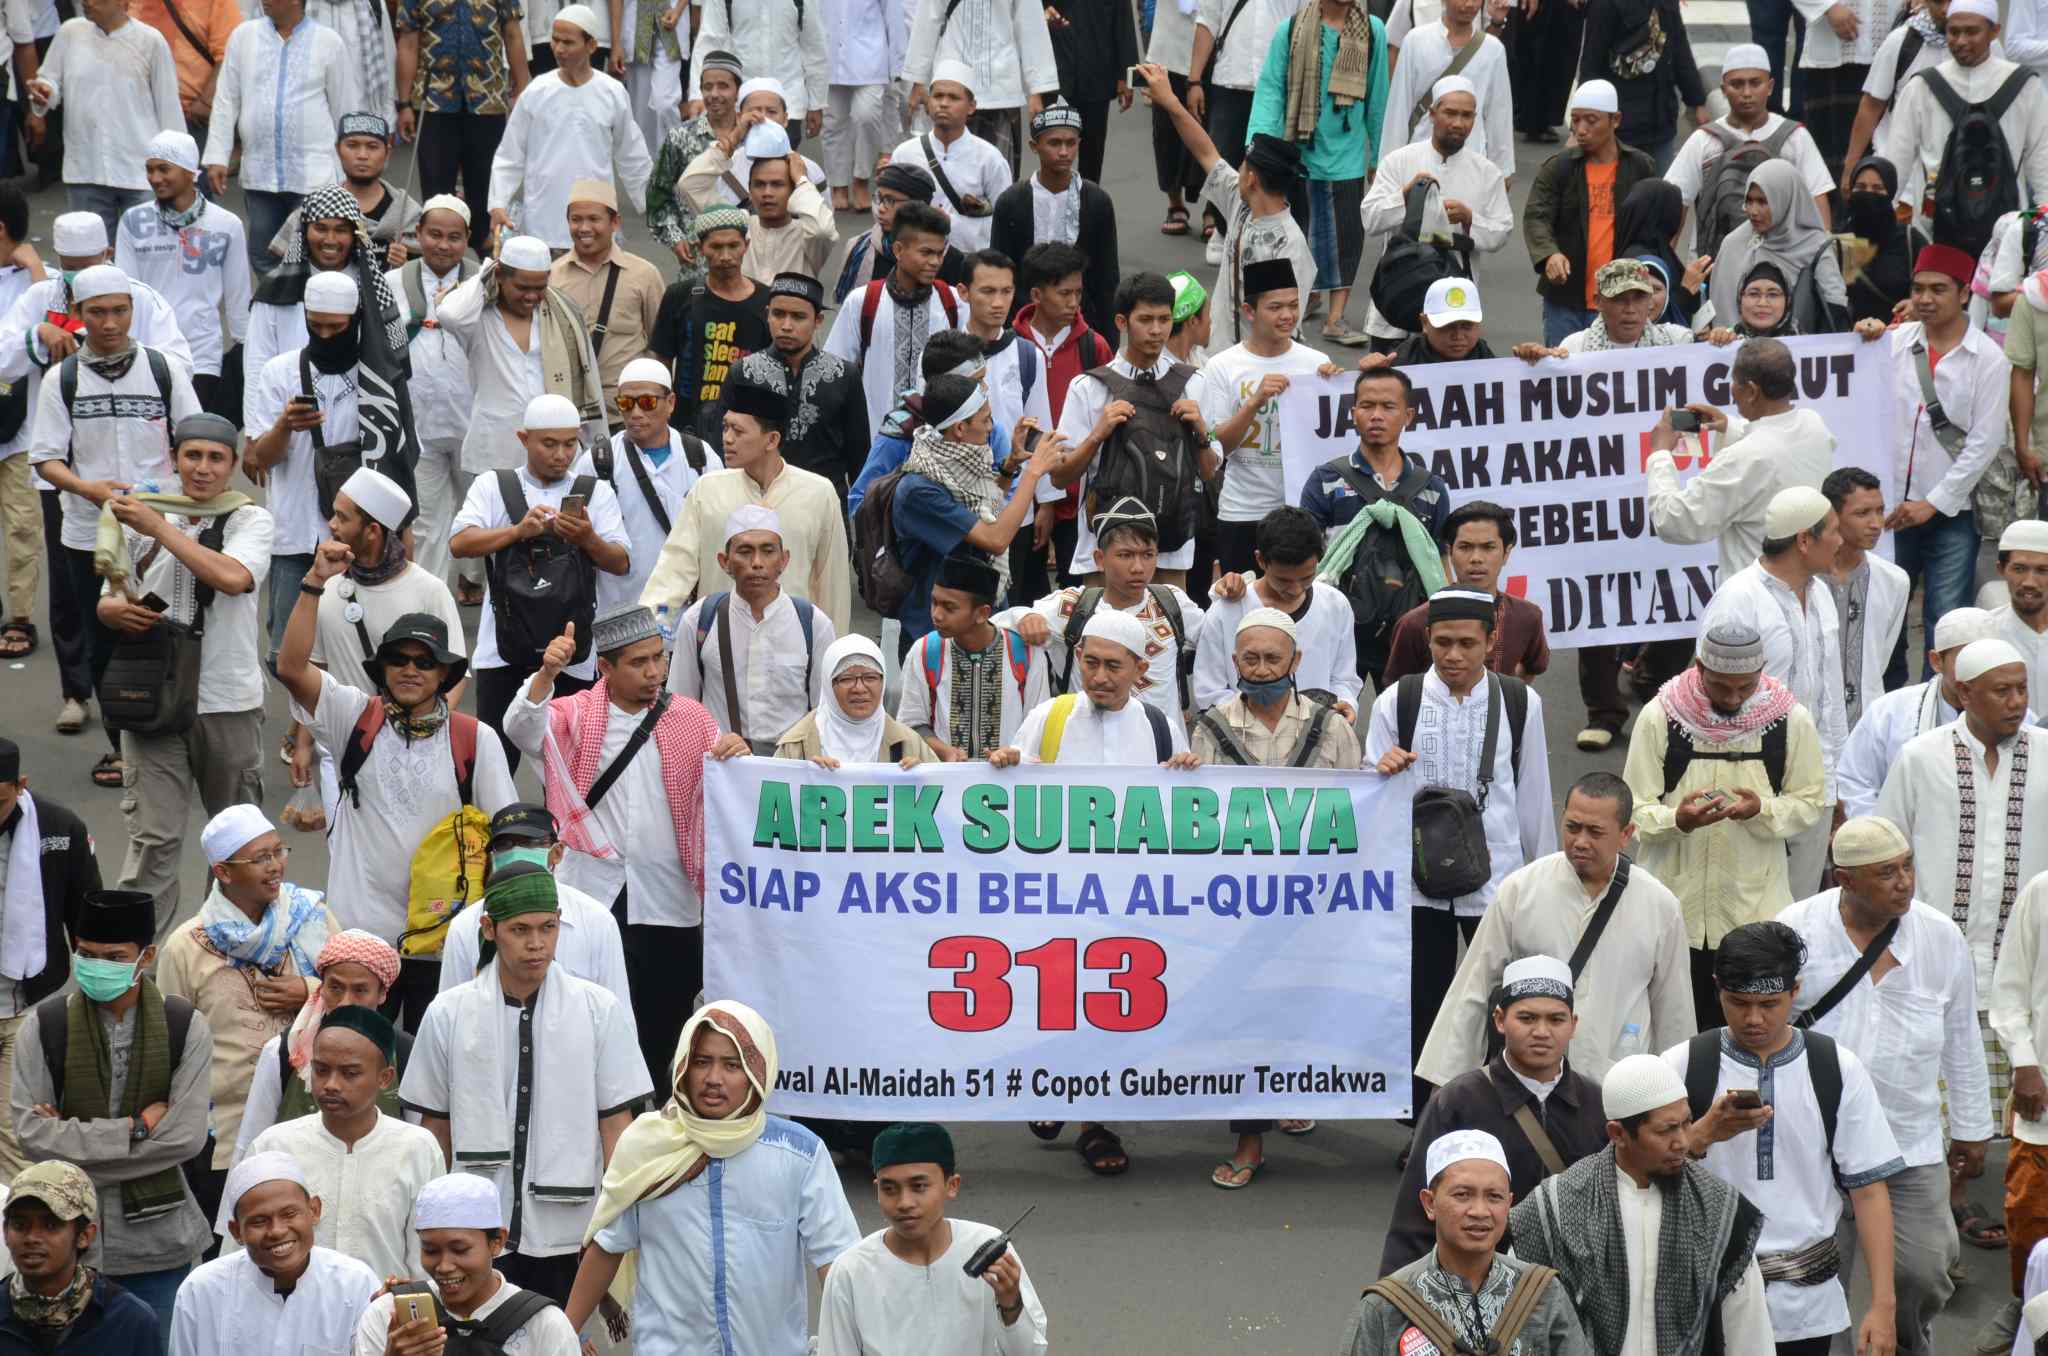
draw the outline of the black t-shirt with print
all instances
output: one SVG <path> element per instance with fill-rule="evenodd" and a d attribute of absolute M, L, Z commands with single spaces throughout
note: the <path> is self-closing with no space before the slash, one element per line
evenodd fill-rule
<path fill-rule="evenodd" d="M 649 342 L 655 354 L 671 365 L 677 402 L 671 423 L 719 445 L 721 431 L 712 424 L 726 378 L 742 357 L 769 347 L 772 341 L 766 317 L 767 288 L 755 283 L 745 300 L 728 301 L 704 285 L 678 282 L 667 287 Z"/>

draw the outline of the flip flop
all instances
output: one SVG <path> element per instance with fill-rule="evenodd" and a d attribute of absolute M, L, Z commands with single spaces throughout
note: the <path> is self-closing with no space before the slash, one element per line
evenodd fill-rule
<path fill-rule="evenodd" d="M 25 621 L 15 620 L 0 624 L 0 659 L 24 659 L 34 654 L 38 647 L 38 635 L 34 624 Z"/>
<path fill-rule="evenodd" d="M 1264 1160 L 1254 1163 L 1242 1164 L 1227 1160 L 1218 1164 L 1210 1179 L 1212 1185 L 1224 1190 L 1240 1190 L 1250 1186 L 1265 1164 Z M 1227 1172 L 1233 1179 L 1238 1172 L 1246 1174 L 1242 1181 L 1230 1180 L 1217 1174 Z"/>
<path fill-rule="evenodd" d="M 1296 1137 L 1304 1137 L 1313 1133 L 1317 1127 L 1317 1122 L 1312 1118 L 1293 1122 L 1291 1127 L 1289 1121 L 1278 1121 L 1278 1127 L 1282 1133 Z"/>
<path fill-rule="evenodd" d="M 124 768 L 120 755 L 110 751 L 99 759 L 92 769 L 91 776 L 95 785 L 105 788 L 118 789 L 123 785 Z"/>

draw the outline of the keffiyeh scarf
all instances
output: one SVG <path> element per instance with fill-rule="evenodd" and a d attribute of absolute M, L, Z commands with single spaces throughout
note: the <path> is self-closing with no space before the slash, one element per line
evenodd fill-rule
<path fill-rule="evenodd" d="M 1761 676 L 1757 690 L 1734 715 L 1724 715 L 1715 709 L 1700 680 L 1698 667 L 1688 667 L 1660 688 L 1658 699 L 1668 717 L 1677 723 L 1694 744 L 1717 746 L 1756 736 L 1785 719 L 1796 702 L 1791 690 L 1770 675 Z"/>
<path fill-rule="evenodd" d="M 1322 26 L 1319 0 L 1309 0 L 1293 17 L 1288 58 L 1284 135 L 1294 142 L 1307 143 L 1314 139 L 1324 92 L 1321 74 Z M 1372 22 L 1365 6 L 1354 0 L 1347 9 L 1327 89 L 1334 107 L 1348 118 L 1350 105 L 1366 100 L 1374 54 Z"/>
<path fill-rule="evenodd" d="M 940 430 L 927 424 L 918 428 L 912 436 L 912 446 L 904 465 L 905 472 L 920 475 L 938 484 L 984 521 L 994 522 L 1006 496 L 993 467 L 993 453 L 988 445 L 963 443 L 945 439 Z M 1000 552 L 992 560 L 999 575 L 998 597 L 1008 589 L 1008 552 Z"/>
<path fill-rule="evenodd" d="M 600 838 L 585 799 L 601 770 L 604 737 L 610 714 L 608 682 L 604 681 L 574 696 L 554 698 L 547 703 L 547 729 L 543 747 L 545 802 L 558 823 L 560 841 L 570 848 L 598 858 L 617 859 L 618 847 Z M 661 777 L 676 837 L 676 847 L 687 878 L 701 895 L 704 889 L 703 759 L 719 735 L 710 714 L 696 702 L 671 699 L 655 723 L 651 741 L 661 761 Z"/>
<path fill-rule="evenodd" d="M 260 919 L 253 921 L 224 895 L 217 881 L 206 897 L 195 924 L 205 943 L 237 969 L 255 969 L 271 975 L 281 973 L 287 957 L 299 976 L 315 975 L 315 961 L 329 937 L 327 911 L 323 894 L 286 882 L 281 885 L 279 897 L 266 909 Z"/>

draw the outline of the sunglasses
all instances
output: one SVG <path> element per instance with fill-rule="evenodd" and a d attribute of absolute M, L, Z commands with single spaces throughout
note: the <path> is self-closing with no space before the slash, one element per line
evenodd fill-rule
<path fill-rule="evenodd" d="M 629 413 L 635 409 L 645 412 L 653 412 L 665 397 L 650 395 L 629 396 L 621 395 L 615 398 L 616 407 L 623 413 Z"/>
<path fill-rule="evenodd" d="M 422 672 L 430 672 L 445 667 L 442 663 L 430 655 L 398 652 L 384 658 L 385 667 L 397 669 L 409 668 Z"/>

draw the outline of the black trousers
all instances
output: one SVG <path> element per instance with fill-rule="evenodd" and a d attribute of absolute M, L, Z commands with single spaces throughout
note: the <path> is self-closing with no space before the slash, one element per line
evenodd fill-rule
<path fill-rule="evenodd" d="M 494 1264 L 507 1280 L 523 1288 L 535 1291 L 565 1306 L 574 1283 L 581 1252 L 572 1252 L 553 1257 L 537 1258 L 507 1251 L 496 1258 Z"/>
<path fill-rule="evenodd" d="M 1221 159 L 1228 164 L 1239 167 L 1243 162 L 1248 139 L 1248 125 L 1254 101 L 1254 92 L 1209 85 L 1207 89 L 1206 129 Z M 1204 213 L 1221 228 L 1221 220 L 1211 207 Z"/>
<path fill-rule="evenodd" d="M 1507 38 L 1511 90 L 1516 130 L 1525 134 L 1558 128 L 1565 116 L 1567 96 L 1578 68 L 1585 10 L 1572 4 L 1541 5 L 1534 19 L 1525 19 L 1522 9 L 1511 10 Z"/>
<path fill-rule="evenodd" d="M 441 964 L 438 958 L 402 956 L 399 976 L 380 1008 L 381 1014 L 405 1031 L 416 1034 L 428 1006 L 439 993 Z"/>
<path fill-rule="evenodd" d="M 1074 104 L 1082 119 L 1078 166 L 1080 176 L 1089 182 L 1100 183 L 1105 156 L 1111 100 L 1104 100 Z"/>
<path fill-rule="evenodd" d="M 1455 976 L 1459 953 L 1458 944 L 1460 933 L 1469 944 L 1480 921 L 1478 917 L 1458 917 L 1448 908 L 1418 906 L 1411 908 L 1411 1067 L 1419 1061 L 1421 1051 Z M 1426 1081 L 1414 1078 L 1413 1113 L 1418 1116 L 1432 1089 Z"/>
<path fill-rule="evenodd" d="M 63 665 L 65 630 L 68 621 L 75 649 L 84 653 L 86 664 L 82 693 L 72 690 L 73 673 L 67 667 L 62 680 L 66 696 L 90 696 L 106 667 L 115 644 L 116 634 L 97 619 L 96 606 L 100 581 L 92 566 L 93 552 L 62 547 L 61 571 L 68 575 L 68 590 L 73 606 L 62 621 L 57 614 L 54 576 L 60 571 L 53 570 L 52 629 Z M 120 752 L 119 734 L 108 728 L 105 733 L 112 750 Z M 45 495 L 46 503 L 58 495 Z"/>
<path fill-rule="evenodd" d="M 1214 562 L 1224 573 L 1245 572 L 1255 569 L 1257 522 L 1226 521 L 1218 521 L 1214 539 Z"/>
<path fill-rule="evenodd" d="M 1823 1336 L 1794 1341 L 1774 1343 L 1776 1356 L 1827 1356 L 1833 1340 L 1833 1336 Z"/>
<path fill-rule="evenodd" d="M 1161 192 L 1169 194 L 1179 193 L 1191 204 L 1198 194 L 1203 177 L 1169 117 L 1156 104 L 1151 111 L 1153 149 L 1157 182 Z M 1175 97 L 1185 103 L 1188 83 L 1184 76 L 1169 73 L 1169 81 Z"/>
<path fill-rule="evenodd" d="M 509 738 L 504 736 L 502 726 L 504 715 L 515 696 L 532 677 L 532 672 L 506 666 L 472 669 L 471 675 L 475 685 L 478 719 L 498 734 L 505 749 L 509 774 L 516 774 L 521 760 L 521 753 Z M 594 680 L 578 679 L 564 673 L 557 676 L 552 695 L 558 697 L 570 696 L 594 686 Z"/>
<path fill-rule="evenodd" d="M 94 686 L 86 632 L 80 613 L 74 578 L 61 538 L 62 516 L 61 494 L 38 490 L 43 518 L 49 592 L 50 630 L 58 666 L 62 697 L 84 701 L 92 698 Z"/>
<path fill-rule="evenodd" d="M 1696 1024 L 1700 1030 L 1710 1030 L 1726 1024 L 1719 1001 L 1714 972 L 1716 952 L 1713 948 L 1693 948 L 1689 950 L 1690 973 L 1696 1013 Z"/>
<path fill-rule="evenodd" d="M 671 1068 L 682 1029 L 695 1010 L 697 996 L 703 986 L 703 928 L 628 923 L 627 890 L 622 888 L 611 909 L 621 932 L 627 978 L 640 1046 L 654 1086 L 657 1106 L 665 1102 L 673 1083 Z"/>
<path fill-rule="evenodd" d="M 1271 1120 L 1234 1120 L 1227 1123 L 1230 1133 L 1239 1135 L 1248 1134 L 1257 1134 L 1262 1135 L 1271 1131 L 1275 1123 Z"/>
<path fill-rule="evenodd" d="M 181 1165 L 182 1173 L 197 1205 L 209 1221 L 217 1218 L 228 1175 L 228 1170 L 216 1170 L 211 1166 L 216 1145 L 216 1138 L 210 1132 L 200 1151 Z M 219 1236 L 212 1236 L 206 1251 L 202 1254 L 203 1260 L 210 1260 L 219 1255 L 221 1240 Z"/>
<path fill-rule="evenodd" d="M 488 208 L 491 162 L 506 129 L 507 115 L 422 113 L 417 152 L 421 191 L 426 197 L 455 192 L 459 175 L 464 199 L 471 211 L 471 245 L 481 257 L 487 253 L 490 226 Z"/>

